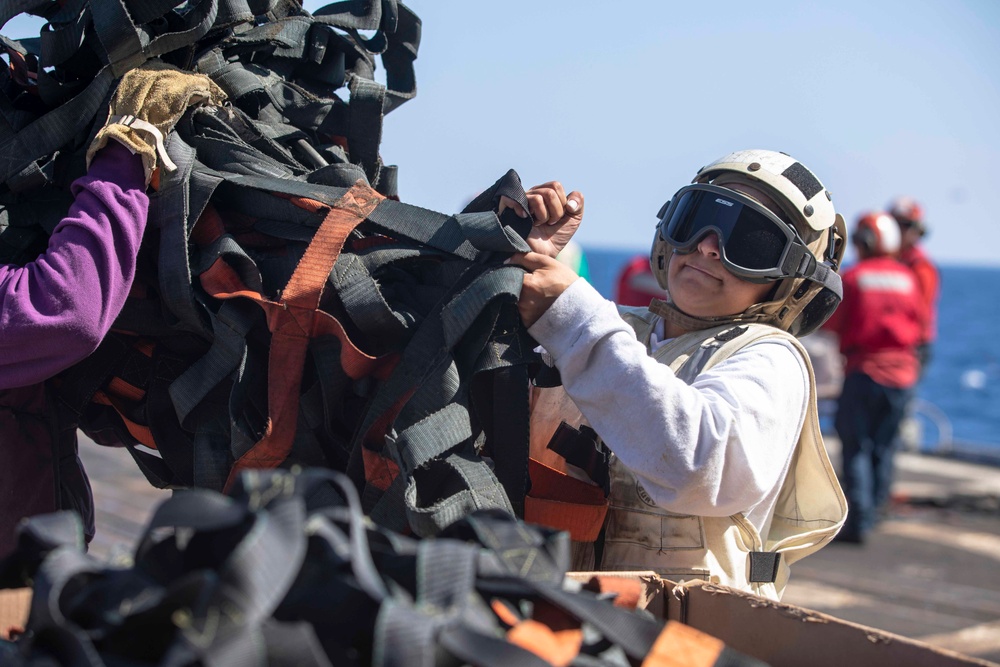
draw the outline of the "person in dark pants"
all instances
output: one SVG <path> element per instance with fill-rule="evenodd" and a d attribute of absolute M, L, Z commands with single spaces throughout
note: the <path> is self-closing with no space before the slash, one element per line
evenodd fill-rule
<path fill-rule="evenodd" d="M 842 483 L 849 507 L 847 520 L 836 540 L 862 545 L 888 501 L 893 477 L 893 455 L 899 429 L 920 370 L 917 348 L 926 322 L 926 310 L 913 272 L 895 258 L 901 245 L 899 227 L 888 214 L 870 213 L 860 217 L 852 238 L 860 260 L 843 273 L 844 296 L 842 303 L 825 327 L 839 336 L 839 346 L 846 363 L 844 382 L 838 403 L 835 426 L 842 444 Z"/>

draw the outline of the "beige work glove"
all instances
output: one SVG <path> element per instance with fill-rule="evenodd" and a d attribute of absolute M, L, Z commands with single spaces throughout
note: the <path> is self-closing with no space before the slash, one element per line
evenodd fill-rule
<path fill-rule="evenodd" d="M 221 104 L 226 95 L 207 75 L 188 72 L 159 61 L 150 61 L 128 72 L 123 76 L 111 101 L 108 120 L 96 135 L 87 152 L 88 169 L 94 156 L 111 139 L 123 144 L 133 153 L 142 156 L 147 186 L 158 163 L 168 171 L 174 171 L 177 167 L 168 156 L 164 146 L 164 139 L 189 106 L 208 104 Z"/>

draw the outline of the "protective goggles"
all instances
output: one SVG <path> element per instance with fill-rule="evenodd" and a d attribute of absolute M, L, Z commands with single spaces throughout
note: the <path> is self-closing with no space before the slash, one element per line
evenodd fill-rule
<path fill-rule="evenodd" d="M 769 210 L 748 197 L 729 189 L 708 184 L 693 184 L 682 188 L 660 209 L 658 231 L 661 239 L 683 253 L 692 251 L 708 232 L 714 232 L 718 235 L 722 264 L 732 273 L 747 281 L 761 283 L 792 277 L 814 278 L 817 270 L 817 261 L 796 231 Z"/>

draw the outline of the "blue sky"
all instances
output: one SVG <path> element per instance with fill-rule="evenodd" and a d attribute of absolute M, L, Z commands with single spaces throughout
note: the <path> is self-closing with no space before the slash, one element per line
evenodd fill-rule
<path fill-rule="evenodd" d="M 587 195 L 587 216 L 577 238 L 583 245 L 647 249 L 657 209 L 704 164 L 735 149 L 764 148 L 786 151 L 812 168 L 834 194 L 834 202 L 851 227 L 860 212 L 883 207 L 897 194 L 912 194 L 924 204 L 931 232 L 926 245 L 934 256 L 947 263 L 1000 264 L 1000 181 L 995 170 L 1000 151 L 1000 2 L 879 2 L 844 0 L 829 4 L 780 1 L 662 2 L 409 0 L 408 4 L 423 20 L 423 37 L 417 64 L 418 96 L 386 118 L 382 149 L 384 160 L 399 165 L 403 200 L 450 212 L 513 166 L 528 185 L 555 178 Z M 313 11 L 324 3 L 306 2 Z"/>
<path fill-rule="evenodd" d="M 943 263 L 1000 265 L 999 180 L 994 172 L 1000 152 L 1000 2 L 856 1 L 814 3 L 768 0 L 703 3 L 635 0 L 621 3 L 587 0 L 408 0 L 423 22 L 423 38 L 416 66 L 418 96 L 386 118 L 381 152 L 386 162 L 399 165 L 402 199 L 440 211 L 453 211 L 513 166 L 528 185 L 555 178 L 587 195 L 587 216 L 577 238 L 585 247 L 648 248 L 657 209 L 704 164 L 738 148 L 767 148 L 785 151 L 809 166 L 833 193 L 836 206 L 851 226 L 860 212 L 883 207 L 896 194 L 911 194 L 923 202 L 931 230 L 926 247 Z M 38 34 L 38 26 L 19 16 L 2 29 L 11 38 Z M 305 7 L 313 11 L 327 3 L 306 0 Z"/>

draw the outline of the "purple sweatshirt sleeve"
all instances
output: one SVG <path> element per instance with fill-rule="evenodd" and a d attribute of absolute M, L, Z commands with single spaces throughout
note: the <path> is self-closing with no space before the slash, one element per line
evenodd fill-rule
<path fill-rule="evenodd" d="M 71 185 L 74 201 L 67 215 L 55 228 L 46 251 L 24 267 L 0 264 L 0 389 L 24 386 L 45 380 L 88 356 L 106 335 L 125 302 L 135 274 L 136 257 L 146 224 L 149 200 L 146 196 L 141 158 L 116 142 L 111 142 L 94 157 L 89 172 Z"/>

